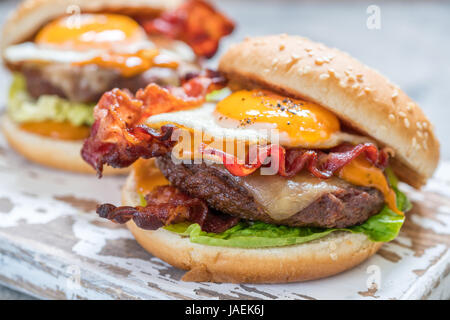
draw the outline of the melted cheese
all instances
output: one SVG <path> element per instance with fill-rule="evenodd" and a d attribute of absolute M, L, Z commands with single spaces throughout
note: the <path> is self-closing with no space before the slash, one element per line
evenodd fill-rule
<path fill-rule="evenodd" d="M 74 65 L 85 65 L 94 64 L 100 67 L 116 69 L 120 71 L 123 76 L 127 77 L 131 77 L 141 73 L 153 66 L 176 68 L 179 64 L 174 61 L 166 61 L 163 63 L 156 63 L 156 57 L 158 57 L 159 52 L 155 49 L 143 49 L 133 54 L 124 54 L 106 53 L 96 56 L 91 59 L 74 63 Z"/>
<path fill-rule="evenodd" d="M 338 176 L 343 179 L 355 185 L 377 188 L 383 193 L 386 203 L 391 210 L 400 215 L 404 214 L 397 208 L 395 192 L 391 189 L 385 176 L 382 170 L 376 167 L 369 162 L 364 157 L 360 156 L 345 166 L 339 171 Z"/>
<path fill-rule="evenodd" d="M 155 165 L 154 159 L 144 160 L 146 159 L 140 159 L 133 164 L 134 173 L 136 184 L 136 190 L 140 195 L 145 195 L 152 191 L 155 187 L 159 186 L 168 185 L 169 182 Z"/>
<path fill-rule="evenodd" d="M 90 127 L 86 126 L 75 126 L 70 123 L 66 122 L 44 121 L 42 122 L 27 122 L 20 124 L 20 128 L 25 131 L 47 137 L 63 140 L 84 140 L 89 136 L 90 132 Z"/>
<path fill-rule="evenodd" d="M 237 177 L 230 174 L 225 169 L 221 169 L 230 176 L 230 178 L 248 190 L 258 204 L 273 220 L 281 221 L 289 218 L 308 206 L 323 195 L 329 193 L 335 192 L 349 185 L 348 183 L 336 177 L 324 180 L 319 179 L 306 172 L 302 172 L 291 178 L 287 178 L 276 175 L 261 175 L 258 173 L 243 177 Z M 224 168 L 219 166 L 216 168 Z"/>

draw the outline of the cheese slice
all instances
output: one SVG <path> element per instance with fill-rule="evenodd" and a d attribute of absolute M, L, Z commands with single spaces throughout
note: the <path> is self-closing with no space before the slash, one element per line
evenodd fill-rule
<path fill-rule="evenodd" d="M 389 185 L 383 171 L 372 164 L 365 158 L 363 156 L 359 156 L 341 169 L 338 173 L 339 177 L 355 185 L 361 186 L 372 187 L 377 189 L 383 193 L 386 203 L 391 210 L 400 215 L 405 214 L 397 208 L 396 201 L 396 196 L 394 190 Z"/>
<path fill-rule="evenodd" d="M 281 221 L 289 218 L 304 209 L 324 194 L 332 193 L 351 185 L 343 180 L 336 177 L 328 179 L 318 179 L 305 170 L 291 178 L 283 177 L 279 175 L 260 175 L 259 171 L 251 175 L 240 177 L 234 176 L 221 166 L 216 167 L 228 175 L 231 179 L 245 188 L 252 195 L 254 199 L 263 210 L 268 215 L 274 220 Z"/>

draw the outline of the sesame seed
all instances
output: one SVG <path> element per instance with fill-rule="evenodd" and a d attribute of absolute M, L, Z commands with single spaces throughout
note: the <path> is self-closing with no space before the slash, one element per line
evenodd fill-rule
<path fill-rule="evenodd" d="M 331 250 L 333 251 L 337 249 L 337 246 L 335 242 L 333 241 L 332 240 L 329 244 L 330 251 Z"/>
<path fill-rule="evenodd" d="M 390 120 L 388 121 L 395 122 L 396 119 L 394 114 L 389 114 L 388 119 Z"/>
<path fill-rule="evenodd" d="M 415 106 L 415 104 L 411 102 L 409 103 L 408 103 L 406 107 L 407 111 L 410 111 L 411 112 Z"/>
<path fill-rule="evenodd" d="M 417 127 L 421 130 L 422 129 L 422 125 L 420 121 L 419 120 L 416 124 Z"/>
<path fill-rule="evenodd" d="M 402 117 L 406 117 L 406 114 L 404 112 L 400 111 L 399 113 L 398 111 L 398 115 Z"/>
<path fill-rule="evenodd" d="M 357 93 L 357 97 L 360 97 L 366 94 L 365 93 L 364 91 L 360 91 Z"/>
<path fill-rule="evenodd" d="M 365 87 L 364 90 L 366 93 L 369 93 L 373 90 L 369 87 Z"/>
<path fill-rule="evenodd" d="M 276 59 L 275 57 L 272 61 L 272 64 L 276 64 L 278 61 L 277 57 Z"/>
<path fill-rule="evenodd" d="M 295 60 L 299 60 L 300 59 L 300 55 L 296 54 L 292 54 L 291 57 L 291 58 Z"/>
<path fill-rule="evenodd" d="M 425 130 L 428 126 L 428 123 L 427 122 L 423 122 L 422 125 Z"/>
<path fill-rule="evenodd" d="M 394 90 L 393 94 L 392 95 L 393 100 L 394 99 L 397 98 L 398 94 L 398 90 Z"/>
<path fill-rule="evenodd" d="M 335 69 L 333 68 L 329 68 L 328 71 L 329 74 L 331 75 L 335 75 Z"/>
<path fill-rule="evenodd" d="M 417 143 L 416 137 L 413 137 L 412 140 L 412 146 L 415 147 Z"/>
<path fill-rule="evenodd" d="M 304 74 L 309 73 L 310 69 L 311 71 L 311 66 L 307 65 L 303 67 L 303 72 Z"/>
<path fill-rule="evenodd" d="M 423 133 L 421 131 L 417 131 L 417 135 L 419 138 L 423 138 Z"/>
<path fill-rule="evenodd" d="M 316 65 L 320 65 L 324 64 L 325 61 L 321 58 L 316 58 L 315 63 Z"/>
<path fill-rule="evenodd" d="M 322 80 L 325 80 L 329 78 L 331 76 L 329 74 L 325 73 L 322 74 L 318 77 Z"/>
<path fill-rule="evenodd" d="M 406 118 L 404 118 L 404 124 L 406 128 L 409 128 L 410 127 L 410 123 L 408 119 Z"/>

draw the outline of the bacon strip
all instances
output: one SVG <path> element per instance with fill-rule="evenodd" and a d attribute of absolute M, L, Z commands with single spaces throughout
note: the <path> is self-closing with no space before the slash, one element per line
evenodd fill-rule
<path fill-rule="evenodd" d="M 150 84 L 144 89 L 139 90 L 134 98 L 129 92 L 116 89 L 104 94 L 94 111 L 95 121 L 90 136 L 85 142 L 81 153 L 84 160 L 96 169 L 100 177 L 104 163 L 116 167 L 124 167 L 128 166 L 141 157 L 146 159 L 161 156 L 171 151 L 177 141 L 170 139 L 175 127 L 170 125 L 162 126 L 159 132 L 145 126 L 145 119 L 154 114 L 189 108 L 203 103 L 208 92 L 222 87 L 227 83 L 220 75 L 211 71 L 207 71 L 203 74 L 186 79 L 182 86 L 177 88 L 162 88 L 155 84 Z M 385 150 L 378 150 L 376 146 L 370 143 L 355 145 L 343 144 L 326 152 L 319 150 L 297 149 L 285 149 L 281 146 L 276 145 L 256 146 L 257 150 L 248 153 L 255 156 L 243 164 L 238 161 L 236 157 L 219 150 L 204 148 L 200 151 L 221 157 L 225 167 L 232 174 L 238 176 L 245 176 L 254 172 L 259 168 L 267 165 L 270 160 L 273 168 L 277 164 L 278 172 L 281 176 L 290 177 L 306 168 L 315 176 L 319 178 L 329 178 L 338 170 L 363 153 L 368 160 L 376 166 L 383 168 L 387 166 L 388 154 Z"/>
<path fill-rule="evenodd" d="M 93 167 L 101 177 L 103 165 L 107 164 L 114 167 L 127 167 L 140 157 L 149 158 L 163 155 L 170 151 L 176 142 L 171 140 L 171 135 L 174 129 L 172 126 L 165 126 L 161 128 L 161 132 L 157 132 L 143 125 L 148 117 L 155 114 L 194 107 L 203 103 L 208 92 L 225 86 L 226 82 L 224 78 L 216 72 L 206 70 L 201 74 L 186 80 L 181 87 L 171 88 L 163 88 L 155 84 L 150 84 L 144 89 L 139 90 L 135 97 L 127 91 L 116 89 L 105 93 L 100 100 L 94 110 L 95 123 L 92 128 L 90 136 L 84 143 L 81 153 L 83 159 Z"/>
<path fill-rule="evenodd" d="M 156 19 L 150 20 L 140 20 L 141 24 L 148 34 L 153 35 L 163 35 L 175 39 L 182 40 L 188 44 L 198 56 L 211 57 L 216 53 L 221 38 L 231 33 L 234 29 L 234 23 L 216 10 L 213 6 L 202 0 L 191 0 L 185 2 L 178 8 L 173 11 L 166 12 Z"/>
<path fill-rule="evenodd" d="M 127 206 L 117 207 L 111 204 L 102 204 L 96 209 L 99 216 L 121 224 L 125 223 L 132 219 L 138 227 L 148 230 L 155 230 L 163 226 L 187 221 L 200 224 L 202 230 L 208 232 L 220 233 L 232 227 L 238 223 L 239 218 L 224 214 L 214 213 L 207 206 L 205 202 L 197 198 L 191 198 L 174 187 L 170 186 L 159 186 L 145 197 L 147 203 L 145 207 L 141 206 L 133 207 Z"/>
<path fill-rule="evenodd" d="M 249 150 L 249 159 L 242 165 L 234 155 L 228 154 L 220 150 L 202 147 L 201 152 L 221 157 L 224 167 L 232 174 L 236 176 L 246 176 L 251 174 L 261 167 L 267 165 L 267 161 L 270 160 L 273 167 L 278 168 L 277 174 L 286 177 L 291 177 L 306 168 L 316 177 L 324 179 L 329 178 L 337 171 L 356 158 L 363 153 L 370 162 L 376 166 L 384 169 L 388 163 L 388 153 L 384 150 L 378 150 L 376 146 L 370 143 L 355 145 L 343 144 L 332 149 L 328 153 L 318 150 L 296 149 L 291 149 L 285 150 L 282 146 L 276 145 L 256 146 L 257 150 Z"/>

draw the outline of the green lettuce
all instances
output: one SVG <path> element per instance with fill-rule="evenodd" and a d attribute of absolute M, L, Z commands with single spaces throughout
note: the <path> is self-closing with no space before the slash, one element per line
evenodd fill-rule
<path fill-rule="evenodd" d="M 75 126 L 88 125 L 92 125 L 94 121 L 93 112 L 94 104 L 87 104 L 72 102 L 54 95 L 43 95 L 36 99 L 32 98 L 27 91 L 25 78 L 19 73 L 13 74 L 13 80 L 10 88 L 7 105 L 7 111 L 10 118 L 17 123 L 30 122 L 39 122 L 49 120 L 60 122 L 69 122 Z"/>
<path fill-rule="evenodd" d="M 404 217 L 396 214 L 386 206 L 379 213 L 371 217 L 364 223 L 360 225 L 347 228 L 335 228 L 331 229 L 281 226 L 259 222 L 241 222 L 237 225 L 221 233 L 209 233 L 202 231 L 198 224 L 182 223 L 166 226 L 165 229 L 187 237 L 194 243 L 216 246 L 247 248 L 278 247 L 304 243 L 324 237 L 333 232 L 340 231 L 365 234 L 371 240 L 375 242 L 387 242 L 393 240 L 397 236 L 404 221 Z M 411 208 L 411 204 L 405 195 L 397 187 L 397 180 L 391 170 L 387 175 L 391 185 L 395 192 L 397 197 L 397 206 L 401 211 L 406 212 Z"/>
<path fill-rule="evenodd" d="M 211 92 L 206 95 L 205 100 L 208 102 L 217 102 L 222 100 L 228 96 L 229 94 L 230 96 L 231 90 L 228 88 L 226 87 L 221 89 L 215 90 Z"/>

